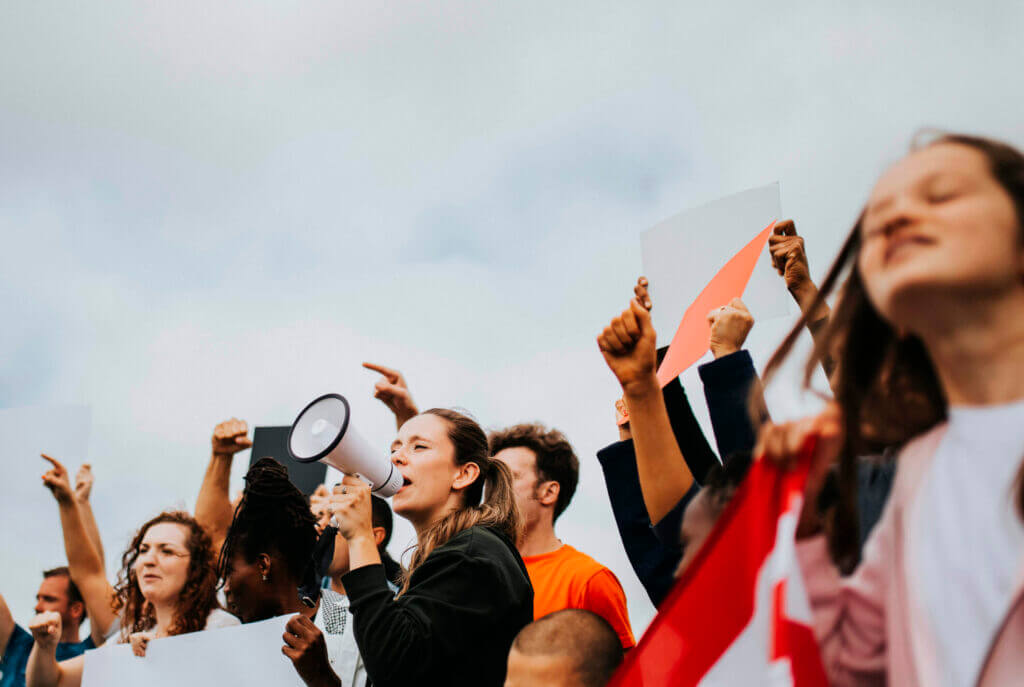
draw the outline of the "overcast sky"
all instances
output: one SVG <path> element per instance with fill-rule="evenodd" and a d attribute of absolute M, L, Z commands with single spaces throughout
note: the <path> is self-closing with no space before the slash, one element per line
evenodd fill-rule
<path fill-rule="evenodd" d="M 363 433 L 384 451 L 395 431 L 389 413 L 370 396 L 375 377 L 358 366 L 368 358 L 403 370 L 420 405 L 463 406 L 488 427 L 538 419 L 566 431 L 582 460 L 581 488 L 557 530 L 561 538 L 611 566 L 625 586 L 637 632 L 654 614 L 621 549 L 594 453 L 617 437 L 612 418 L 617 386 L 593 343 L 602 326 L 626 304 L 640 267 L 639 232 L 686 207 L 777 179 L 784 211 L 807 237 L 813 273 L 822 274 L 878 174 L 924 125 L 969 130 L 1024 143 L 1019 72 L 1024 3 L 1014 2 L 553 3 L 252 1 L 78 4 L 35 0 L 0 7 L 0 407 L 78 403 L 92 407 L 88 453 L 97 476 L 94 498 L 111 571 L 135 527 L 165 507 L 194 504 L 215 423 L 234 415 L 256 424 L 286 424 L 314 395 L 337 390 L 352 399 Z M 1 551 L 0 585 L 21 624 L 29 620 L 39 571 L 63 557 L 53 501 L 39 484 L 33 455 L 3 455 L 7 474 L 33 477 L 0 480 L 0 528 L 39 528 L 37 548 Z M 750 337 L 756 359 L 763 361 L 786 324 L 763 321 Z M 795 391 L 781 389 L 771 410 L 778 416 L 796 411 Z M 36 498 L 28 513 L 12 512 L 14 491 Z M 683 377 L 701 414 L 703 399 L 692 371 Z M 410 540 L 407 525 L 396 535 L 396 553 Z"/>

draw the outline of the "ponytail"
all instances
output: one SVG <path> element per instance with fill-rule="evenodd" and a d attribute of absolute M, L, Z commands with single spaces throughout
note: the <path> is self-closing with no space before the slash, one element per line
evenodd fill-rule
<path fill-rule="evenodd" d="M 481 471 L 479 477 L 465 489 L 463 505 L 450 512 L 419 535 L 416 550 L 404 575 L 399 596 L 408 589 L 412 574 L 436 548 L 442 546 L 459 533 L 475 526 L 489 527 L 499 531 L 515 543 L 521 531 L 521 518 L 514 496 L 511 471 L 503 462 L 493 459 L 490 454 L 486 435 L 478 424 L 466 415 L 452 410 L 435 408 L 423 412 L 446 420 L 449 426 L 448 436 L 455 448 L 454 460 L 457 466 L 475 462 Z"/>

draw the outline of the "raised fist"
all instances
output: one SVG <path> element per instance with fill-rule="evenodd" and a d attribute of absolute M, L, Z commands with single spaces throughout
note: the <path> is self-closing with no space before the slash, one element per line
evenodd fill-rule
<path fill-rule="evenodd" d="M 55 611 L 46 611 L 35 616 L 29 624 L 29 629 L 32 634 L 35 641 L 41 648 L 50 649 L 54 649 L 59 642 L 62 634 L 62 623 L 60 614 Z"/>
<path fill-rule="evenodd" d="M 637 297 L 630 301 L 629 307 L 613 320 L 597 338 L 598 345 L 606 362 L 622 386 L 624 392 L 628 397 L 631 392 L 639 390 L 652 384 L 657 388 L 656 371 L 657 366 L 656 353 L 656 337 L 648 310 Z"/>
<path fill-rule="evenodd" d="M 374 397 L 383 402 L 395 415 L 397 425 L 401 427 L 404 422 L 418 414 L 418 410 L 413 400 L 405 380 L 399 371 L 369 362 L 364 362 L 363 367 L 379 373 L 384 377 L 375 384 Z"/>
<path fill-rule="evenodd" d="M 252 446 L 252 441 L 247 438 L 248 427 L 245 421 L 232 418 L 230 420 L 222 422 L 215 427 L 212 438 L 212 448 L 214 454 L 225 455 L 233 455 Z"/>
<path fill-rule="evenodd" d="M 740 350 L 754 323 L 753 317 L 741 299 L 735 297 L 729 304 L 711 311 L 707 317 L 711 329 L 710 338 L 710 350 L 716 359 Z"/>

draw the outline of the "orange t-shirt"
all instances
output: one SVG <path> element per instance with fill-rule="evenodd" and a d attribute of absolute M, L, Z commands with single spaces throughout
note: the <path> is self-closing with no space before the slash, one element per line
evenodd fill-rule
<path fill-rule="evenodd" d="M 563 545 L 558 549 L 549 553 L 523 558 L 534 590 L 534 620 L 554 612 L 569 608 L 589 610 L 603 617 L 617 633 L 624 649 L 633 647 L 635 642 L 629 621 L 625 595 L 620 583 L 611 571 L 590 557 L 568 545 Z"/>

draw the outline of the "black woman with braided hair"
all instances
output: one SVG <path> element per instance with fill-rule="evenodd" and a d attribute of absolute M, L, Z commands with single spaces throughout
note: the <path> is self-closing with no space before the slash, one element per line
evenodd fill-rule
<path fill-rule="evenodd" d="M 347 598 L 328 589 L 319 590 L 316 520 L 304 496 L 289 480 L 286 469 L 271 458 L 262 458 L 251 467 L 245 477 L 246 486 L 229 528 L 220 554 L 219 569 L 228 606 L 245 624 L 285 614 L 295 614 L 287 623 L 282 651 L 292 662 L 303 681 L 311 687 L 349 685 L 364 687 L 366 675 L 353 634 Z"/>

